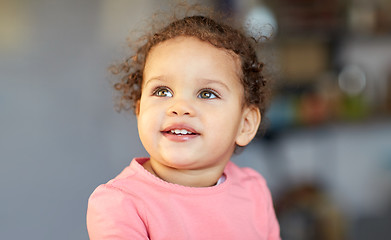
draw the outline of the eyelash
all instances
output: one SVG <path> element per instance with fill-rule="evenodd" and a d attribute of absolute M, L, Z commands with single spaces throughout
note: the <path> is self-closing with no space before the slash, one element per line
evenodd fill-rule
<path fill-rule="evenodd" d="M 202 89 L 198 92 L 197 97 L 203 99 L 212 99 L 216 98 L 220 99 L 221 98 L 219 94 L 216 90 L 209 88 L 206 88 Z M 163 90 L 168 91 L 171 95 L 172 97 L 173 93 L 169 87 L 165 86 L 157 86 L 157 87 L 153 89 L 152 94 L 154 96 L 161 97 L 165 97 L 167 96 L 162 96 L 158 95 L 159 91 Z M 212 95 L 214 95 L 214 97 L 206 98 L 201 97 L 200 95 L 205 92 L 209 93 Z"/>
<path fill-rule="evenodd" d="M 210 98 L 204 98 L 207 99 L 211 99 L 218 98 L 219 100 L 220 96 L 217 92 L 217 91 L 214 90 L 209 88 L 203 88 L 205 89 L 201 89 L 197 95 L 197 97 L 201 98 L 200 95 L 201 93 L 206 92 L 213 94 L 216 97 Z M 202 99 L 204 99 L 203 97 Z"/>
<path fill-rule="evenodd" d="M 169 91 L 167 92 L 171 93 L 172 96 L 173 94 L 170 88 L 169 88 L 165 86 L 158 86 L 155 88 L 154 89 L 152 93 L 152 95 L 159 97 L 166 97 L 164 96 L 159 96 L 158 93 L 159 91 L 164 90 Z"/>

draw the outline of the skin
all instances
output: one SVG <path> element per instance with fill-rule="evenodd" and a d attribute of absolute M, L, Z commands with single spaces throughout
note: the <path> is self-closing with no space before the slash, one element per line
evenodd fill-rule
<path fill-rule="evenodd" d="M 150 156 L 150 160 L 145 163 L 144 167 L 154 175 L 168 182 L 194 187 L 205 187 L 214 185 L 221 176 L 226 165 L 233 153 L 236 144 L 243 146 L 248 144 L 254 137 L 257 131 L 261 118 L 258 107 L 248 106 L 243 103 L 243 87 L 240 81 L 240 62 L 237 56 L 225 50 L 217 48 L 194 37 L 176 37 L 154 46 L 149 53 L 145 65 L 141 99 L 138 101 L 137 114 L 139 135 L 143 145 Z M 173 134 L 170 130 L 187 130 L 190 134 Z"/>

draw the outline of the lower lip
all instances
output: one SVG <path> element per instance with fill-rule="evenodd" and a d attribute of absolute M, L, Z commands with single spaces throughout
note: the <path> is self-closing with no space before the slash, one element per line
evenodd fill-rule
<path fill-rule="evenodd" d="M 195 138 L 199 136 L 199 134 L 180 135 L 173 134 L 165 132 L 161 133 L 168 139 L 175 142 L 184 142 Z"/>

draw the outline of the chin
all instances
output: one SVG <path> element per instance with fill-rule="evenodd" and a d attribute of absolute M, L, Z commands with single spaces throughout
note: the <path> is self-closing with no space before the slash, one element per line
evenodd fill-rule
<path fill-rule="evenodd" d="M 165 159 L 164 161 L 167 165 L 168 166 L 177 169 L 189 169 L 196 168 L 199 163 L 200 162 L 190 156 L 186 155 L 177 156 L 181 154 L 175 154 L 175 156 L 167 156 L 163 158 Z"/>

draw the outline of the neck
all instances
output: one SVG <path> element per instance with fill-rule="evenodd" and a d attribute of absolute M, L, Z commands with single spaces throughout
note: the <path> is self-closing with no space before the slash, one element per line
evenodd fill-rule
<path fill-rule="evenodd" d="M 187 170 L 177 169 L 158 164 L 154 162 L 149 160 L 143 164 L 144 168 L 152 174 L 161 179 L 167 182 L 190 187 L 209 187 L 215 185 L 220 177 L 222 176 L 224 170 L 225 164 L 222 166 L 217 166 L 206 169 L 195 169 Z"/>

